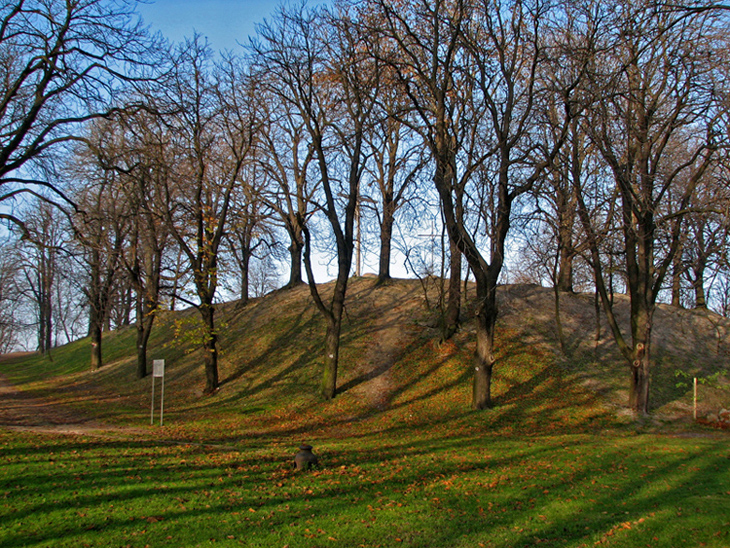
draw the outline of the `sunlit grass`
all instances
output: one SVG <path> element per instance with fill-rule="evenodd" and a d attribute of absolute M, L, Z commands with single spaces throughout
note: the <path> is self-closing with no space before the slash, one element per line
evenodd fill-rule
<path fill-rule="evenodd" d="M 322 460 L 322 468 L 304 474 L 293 471 L 291 457 L 297 446 L 294 438 L 241 439 L 224 446 L 121 441 L 0 433 L 3 459 L 0 477 L 0 544 L 4 546 L 261 546 L 535 546 L 726 546 L 730 540 L 730 521 L 725 504 L 730 496 L 730 465 L 727 442 L 647 436 L 630 437 L 611 435 L 602 440 L 588 435 L 537 436 L 528 439 L 488 435 L 464 438 L 420 436 L 416 431 L 395 436 L 375 435 L 319 443 L 315 448 Z"/>
<path fill-rule="evenodd" d="M 3 364 L 1 372 L 31 395 L 52 399 L 107 424 L 134 428 L 71 436 L 0 430 L 0 546 L 107 546 L 472 547 L 561 546 L 665 547 L 730 545 L 730 447 L 727 436 L 688 423 L 661 435 L 643 422 L 621 419 L 601 395 L 582 384 L 594 364 L 561 360 L 546 346 L 524 343 L 517 331 L 500 324 L 493 390 L 495 408 L 479 412 L 470 410 L 473 339 L 469 324 L 451 341 L 439 345 L 437 336 L 422 325 L 427 312 L 416 307 L 398 345 L 397 359 L 389 366 L 383 401 L 368 401 L 359 389 L 365 384 L 360 365 L 371 358 L 379 310 L 369 305 L 377 295 L 366 285 L 356 286 L 344 331 L 339 395 L 326 403 L 317 397 L 324 324 L 306 297 L 306 289 L 278 293 L 244 308 L 229 304 L 221 307 L 221 388 L 214 396 L 202 397 L 202 360 L 193 343 L 180 336 L 179 316 L 163 314 L 156 327 L 148 356 L 167 359 L 165 426 L 149 425 L 151 378 L 137 380 L 134 373 L 134 329 L 105 336 L 106 367 L 89 373 L 87 340 L 53 351 L 53 361 L 38 356 Z M 301 442 L 312 443 L 323 465 L 317 470 L 296 474 L 291 460 Z M 594 372 L 609 375 L 608 367 Z"/>

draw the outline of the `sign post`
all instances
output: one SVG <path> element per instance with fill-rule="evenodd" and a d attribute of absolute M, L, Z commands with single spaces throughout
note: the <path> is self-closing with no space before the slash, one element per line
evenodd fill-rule
<path fill-rule="evenodd" d="M 163 424 L 164 394 L 165 360 L 153 360 L 152 392 L 151 399 L 151 413 L 150 424 L 154 424 L 154 407 L 155 385 L 155 378 L 161 378 L 161 392 L 160 415 L 160 426 L 164 425 Z"/>

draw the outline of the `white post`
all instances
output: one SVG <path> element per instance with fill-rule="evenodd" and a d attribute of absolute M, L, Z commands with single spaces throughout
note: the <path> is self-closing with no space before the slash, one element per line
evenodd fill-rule
<path fill-rule="evenodd" d="M 693 384 L 693 417 L 695 421 L 697 418 L 697 379 L 695 376 Z"/>
<path fill-rule="evenodd" d="M 153 374 L 152 381 L 151 406 L 150 425 L 153 425 L 154 421 L 154 406 L 155 384 L 155 378 L 156 378 Z"/>
<path fill-rule="evenodd" d="M 164 397 L 165 381 L 164 376 L 163 374 L 161 381 L 161 396 L 160 417 L 160 426 L 164 425 L 163 424 L 163 415 L 164 401 Z"/>
<path fill-rule="evenodd" d="M 164 396 L 164 387 L 165 365 L 165 360 L 153 360 L 153 368 L 152 391 L 152 399 L 151 422 L 152 425 L 154 421 L 153 414 L 154 416 L 154 392 L 155 378 L 161 378 L 161 392 L 160 415 L 160 426 L 164 425 L 163 424 Z"/>

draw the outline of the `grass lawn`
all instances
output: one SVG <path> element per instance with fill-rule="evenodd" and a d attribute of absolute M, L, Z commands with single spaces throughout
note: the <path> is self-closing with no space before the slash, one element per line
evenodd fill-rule
<path fill-rule="evenodd" d="M 165 356 L 168 360 L 165 426 L 149 425 L 150 379 L 135 379 L 133 330 L 111 333 L 105 338 L 106 366 L 98 372 L 88 372 L 88 340 L 54 350 L 53 361 L 35 356 L 0 363 L 0 373 L 22 389 L 29 403 L 46 402 L 113 427 L 74 435 L 0 427 L 0 547 L 192 547 L 196 546 L 325 547 L 637 547 L 730 547 L 730 438 L 727 433 L 684 422 L 663 425 L 661 418 L 635 421 L 607 403 L 608 390 L 623 390 L 627 375 L 607 363 L 558 361 L 550 347 L 524 341 L 524 334 L 505 324 L 499 331 L 499 353 L 493 388 L 495 409 L 478 412 L 469 410 L 472 341 L 468 325 L 451 343 L 436 345 L 422 322 L 407 319 L 421 308 L 418 285 L 372 289 L 362 281 L 355 289 L 343 335 L 341 393 L 331 403 L 317 400 L 322 323 L 298 293 L 279 293 L 245 308 L 222 308 L 222 389 L 212 397 L 200 397 L 201 358 L 189 341 L 177 341 L 178 315 L 159 320 L 149 357 Z M 301 442 L 311 443 L 322 464 L 319 469 L 297 473 L 293 468 L 293 456 Z M 603 372 L 610 381 L 598 391 L 586 387 L 586 376 Z"/>
<path fill-rule="evenodd" d="M 262 546 L 295 547 L 356 546 L 471 547 L 561 546 L 675 547 L 698 546 L 727 547 L 730 543 L 730 449 L 726 439 L 674 437 L 611 433 L 600 435 L 429 437 L 403 431 L 316 444 L 322 467 L 310 472 L 294 472 L 290 459 L 297 446 L 271 438 L 249 438 L 224 446 L 9 432 L 0 432 L 0 546 L 135 546 Z"/>

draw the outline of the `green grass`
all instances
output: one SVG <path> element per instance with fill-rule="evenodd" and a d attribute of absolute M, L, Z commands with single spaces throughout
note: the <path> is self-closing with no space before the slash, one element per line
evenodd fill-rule
<path fill-rule="evenodd" d="M 628 547 L 727 546 L 730 542 L 730 515 L 726 512 L 730 493 L 730 457 L 726 440 L 614 435 L 501 436 L 487 433 L 473 437 L 433 437 L 403 432 L 396 436 L 376 435 L 317 443 L 315 450 L 323 460 L 321 469 L 297 474 L 291 467 L 291 457 L 296 448 L 295 437 L 241 439 L 227 446 L 167 443 L 163 441 L 127 441 L 12 433 L 0 433 L 3 461 L 0 477 L 0 542 L 1 546 L 272 546 L 309 547 L 330 546 L 495 547 L 540 546 L 615 546 Z"/>
<path fill-rule="evenodd" d="M 232 304 L 221 307 L 221 391 L 203 398 L 200 354 L 180 330 L 190 325 L 171 313 L 160 318 L 151 342 L 150 358 L 165 357 L 167 361 L 165 427 L 149 426 L 150 379 L 134 378 L 134 330 L 109 334 L 104 340 L 107 365 L 99 372 L 88 372 L 88 340 L 54 350 L 53 361 L 36 357 L 0 363 L 0 372 L 32 396 L 50 399 L 110 425 L 128 427 L 74 435 L 0 429 L 0 547 L 165 547 L 215 546 L 308 547 L 579 547 L 598 546 L 629 547 L 730 546 L 730 446 L 727 434 L 687 422 L 665 425 L 626 418 L 583 384 L 592 364 L 564 363 L 547 347 L 523 344 L 517 331 L 501 324 L 493 390 L 495 409 L 479 412 L 469 410 L 472 339 L 468 326 L 452 341 L 439 346 L 414 307 L 412 324 L 393 327 L 404 332 L 400 352 L 390 372 L 387 405 L 374 406 L 364 398 L 362 373 L 355 365 L 373 358 L 377 349 L 375 293 L 362 282 L 355 284 L 343 332 L 341 392 L 331 403 L 316 398 L 323 323 L 300 293 L 280 293 L 240 310 Z M 322 463 L 318 470 L 294 472 L 293 456 L 301 442 L 311 442 Z M 401 296 L 406 286 L 386 288 L 403 308 L 419 288 Z"/>

